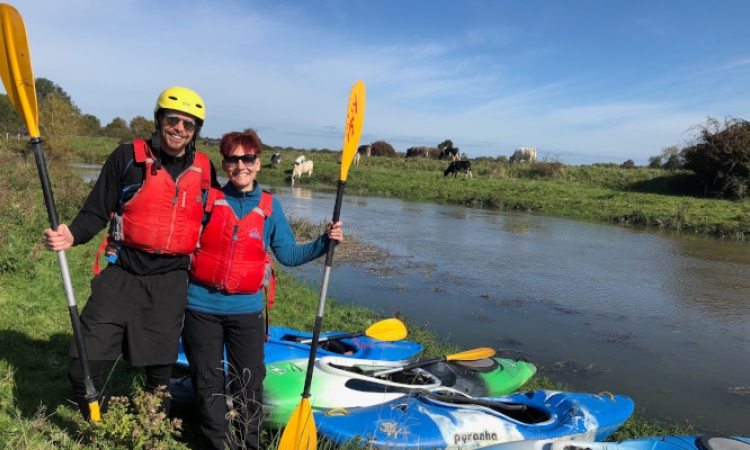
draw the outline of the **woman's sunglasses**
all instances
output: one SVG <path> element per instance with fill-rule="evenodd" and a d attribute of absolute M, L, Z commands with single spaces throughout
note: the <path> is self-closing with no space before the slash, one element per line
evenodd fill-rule
<path fill-rule="evenodd" d="M 177 126 L 181 120 L 183 123 L 183 128 L 188 132 L 193 132 L 196 128 L 196 122 L 187 119 L 183 119 L 175 115 L 166 115 L 164 118 L 168 126 L 173 127 Z"/>
<path fill-rule="evenodd" d="M 245 166 L 249 166 L 254 164 L 258 158 L 258 154 L 245 154 L 240 156 L 236 155 L 224 156 L 222 161 L 230 168 L 238 165 L 241 160 Z"/>

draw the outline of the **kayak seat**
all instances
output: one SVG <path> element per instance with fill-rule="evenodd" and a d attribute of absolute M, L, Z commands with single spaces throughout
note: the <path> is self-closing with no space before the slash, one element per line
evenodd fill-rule
<path fill-rule="evenodd" d="M 702 448 L 704 450 L 750 450 L 750 443 L 745 441 L 738 440 L 728 436 L 710 435 L 706 435 L 699 438 L 696 443 L 698 448 Z"/>
<path fill-rule="evenodd" d="M 484 372 L 490 372 L 495 370 L 500 364 L 493 358 L 484 358 L 479 360 L 469 361 L 458 360 L 450 362 L 456 365 L 475 371 Z"/>

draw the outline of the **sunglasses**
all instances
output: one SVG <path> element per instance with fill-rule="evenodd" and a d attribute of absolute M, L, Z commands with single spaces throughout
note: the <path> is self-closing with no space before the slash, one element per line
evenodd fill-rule
<path fill-rule="evenodd" d="M 177 126 L 182 120 L 183 124 L 183 128 L 188 132 L 193 132 L 196 128 L 196 122 L 187 119 L 183 119 L 175 115 L 165 115 L 164 119 L 168 126 L 173 127 Z"/>
<path fill-rule="evenodd" d="M 249 166 L 254 164 L 257 160 L 258 156 L 257 154 L 245 154 L 240 156 L 235 155 L 225 156 L 223 157 L 223 161 L 227 167 L 232 167 L 237 166 L 241 160 L 245 166 Z"/>

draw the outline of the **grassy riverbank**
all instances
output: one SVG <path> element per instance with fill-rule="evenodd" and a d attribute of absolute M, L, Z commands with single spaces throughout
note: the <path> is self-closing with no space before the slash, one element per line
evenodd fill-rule
<path fill-rule="evenodd" d="M 0 161 L 0 187 L 6 196 L 0 204 L 0 284 L 0 346 L 3 350 L 0 365 L 0 448 L 11 449 L 96 448 L 82 444 L 77 430 L 82 426 L 68 400 L 70 389 L 67 379 L 67 351 L 71 336 L 70 324 L 56 255 L 43 249 L 41 233 L 48 225 L 34 163 L 23 165 L 18 157 Z M 277 293 L 277 306 L 271 312 L 271 323 L 310 330 L 315 316 L 319 292 L 295 281 L 281 269 Z M 340 304 L 331 298 L 326 305 L 324 328 L 329 330 L 362 331 L 381 317 L 379 312 Z M 51 175 L 61 222 L 70 222 L 88 192 L 88 187 L 74 174 L 54 171 Z M 67 252 L 74 289 L 80 307 L 84 304 L 89 292 L 90 269 L 97 247 L 98 242 L 74 248 Z M 663 423 L 647 419 L 648 412 L 637 406 L 637 412 L 612 439 L 623 439 L 640 436 L 697 432 L 679 424 Z M 409 339 L 425 344 L 425 356 L 449 354 L 459 350 L 419 325 L 409 323 L 408 317 L 402 317 L 409 331 Z M 130 369 L 126 363 L 118 362 L 107 385 L 111 394 L 132 396 L 135 387 L 142 383 L 142 371 Z M 339 176 L 335 153 L 327 161 L 320 155 L 313 181 L 330 188 Z M 355 179 L 367 179 L 369 164 L 362 163 L 350 171 L 348 190 L 365 189 Z M 188 426 L 184 436 L 160 448 L 196 448 Z M 537 376 L 523 389 L 550 388 L 554 387 L 575 390 L 575 386 L 556 386 L 542 376 Z M 285 183 L 283 169 L 264 168 L 265 183 Z M 118 420 L 115 424 L 105 421 L 117 431 L 132 431 L 135 423 Z M 414 162 L 427 180 L 436 178 L 425 161 Z M 456 186 L 467 185 L 476 180 L 443 180 L 441 174 L 434 183 L 449 182 Z M 122 441 L 109 441 L 98 448 L 127 448 Z M 356 252 L 356 242 L 347 242 L 339 252 Z M 297 224 L 296 232 L 303 237 L 311 225 Z M 267 436 L 273 449 L 273 436 Z M 377 181 L 385 172 L 372 180 Z"/>
<path fill-rule="evenodd" d="M 362 157 L 359 165 L 350 167 L 345 192 L 356 195 L 400 198 L 406 200 L 542 214 L 598 223 L 635 226 L 697 234 L 703 234 L 743 241 L 750 239 L 750 200 L 732 201 L 703 198 L 693 189 L 694 182 L 690 173 L 644 168 L 622 169 L 613 164 L 598 166 L 570 166 L 557 162 L 511 164 L 486 158 L 472 161 L 474 179 L 444 177 L 443 171 L 449 163 L 445 161 L 381 157 Z M 296 186 L 319 190 L 335 189 L 340 170 L 340 152 L 288 150 L 265 148 L 264 153 L 264 167 L 258 176 L 261 183 L 273 185 L 290 185 L 293 160 L 303 153 L 316 164 L 312 177 L 303 176 Z M 76 151 L 73 157 L 101 163 L 116 144 L 112 138 L 80 138 L 73 141 Z M 284 161 L 280 167 L 270 165 L 271 152 L 281 152 Z M 217 147 L 203 147 L 217 166 L 220 161 Z"/>
<path fill-rule="evenodd" d="M 750 237 L 750 201 L 728 201 L 696 197 L 680 194 L 690 190 L 691 175 L 684 173 L 671 173 L 661 169 L 584 166 L 569 166 L 553 162 L 542 162 L 534 164 L 511 164 L 489 160 L 472 161 L 473 178 L 443 176 L 443 170 L 450 164 L 445 161 L 374 157 L 364 158 L 350 169 L 347 181 L 347 193 L 380 197 L 391 197 L 414 201 L 430 202 L 541 214 L 600 223 L 650 227 L 658 229 L 713 235 L 742 241 Z M 296 186 L 314 189 L 330 188 L 339 173 L 338 153 L 308 153 L 307 157 L 315 161 L 315 172 L 311 178 L 303 177 Z M 279 168 L 268 167 L 259 174 L 261 182 L 271 184 L 286 184 L 291 176 L 291 160 L 300 152 L 288 152 L 287 162 Z"/>

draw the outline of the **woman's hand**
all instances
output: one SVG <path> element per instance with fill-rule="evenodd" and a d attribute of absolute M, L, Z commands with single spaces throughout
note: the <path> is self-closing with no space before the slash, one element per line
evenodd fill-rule
<path fill-rule="evenodd" d="M 339 242 L 343 242 L 344 239 L 342 227 L 343 225 L 341 221 L 335 223 L 331 222 L 327 225 L 327 231 L 326 233 L 329 239 L 338 241 Z"/>

